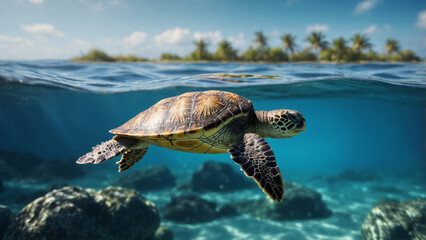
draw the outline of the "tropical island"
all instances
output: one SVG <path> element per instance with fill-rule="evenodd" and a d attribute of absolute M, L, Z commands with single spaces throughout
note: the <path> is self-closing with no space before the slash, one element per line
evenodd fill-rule
<path fill-rule="evenodd" d="M 111 56 L 104 52 L 98 49 L 93 49 L 86 54 L 70 60 L 76 62 L 145 62 L 149 61 L 160 62 L 191 62 L 206 61 L 229 62 L 268 62 L 275 63 L 298 62 L 333 62 L 337 63 L 358 62 L 418 62 L 423 60 L 411 50 L 402 50 L 397 40 L 393 39 L 387 39 L 385 47 L 387 54 L 379 54 L 372 49 L 373 46 L 367 36 L 359 33 L 350 38 L 349 41 L 342 37 L 335 39 L 330 43 L 325 40 L 325 35 L 321 32 L 313 32 L 305 39 L 310 45 L 305 48 L 300 50 L 296 41 L 296 36 L 289 34 L 285 34 L 281 36 L 282 44 L 280 47 L 269 47 L 266 36 L 260 31 L 255 32 L 254 45 L 250 46 L 247 50 L 239 54 L 229 41 L 224 40 L 220 42 L 217 49 L 214 53 L 210 53 L 207 48 L 209 44 L 204 39 L 194 42 L 196 49 L 187 56 L 182 57 L 172 53 L 162 53 L 160 59 L 151 60 L 133 55 L 125 55 Z"/>

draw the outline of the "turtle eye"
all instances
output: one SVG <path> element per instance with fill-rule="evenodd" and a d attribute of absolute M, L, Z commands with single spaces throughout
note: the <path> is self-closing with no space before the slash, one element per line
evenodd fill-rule
<path fill-rule="evenodd" d="M 298 120 L 297 119 L 294 115 L 290 114 L 289 115 L 290 119 L 294 122 Z"/>

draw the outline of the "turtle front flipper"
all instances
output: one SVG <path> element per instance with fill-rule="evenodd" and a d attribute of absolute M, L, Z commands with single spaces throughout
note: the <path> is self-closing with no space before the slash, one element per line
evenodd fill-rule
<path fill-rule="evenodd" d="M 242 139 L 230 147 L 228 151 L 231 155 L 231 157 L 235 162 L 241 166 L 241 168 L 248 177 L 252 177 L 258 184 L 261 189 L 272 199 L 277 202 L 281 202 L 283 200 L 284 192 L 284 185 L 281 174 L 276 162 L 274 154 L 268 143 L 263 138 L 256 134 L 250 133 L 246 133 Z"/>
<path fill-rule="evenodd" d="M 148 149 L 148 147 L 145 148 L 138 149 L 134 149 L 124 152 L 120 161 L 116 162 L 116 164 L 119 164 L 119 173 L 128 169 L 140 160 L 146 153 Z"/>
<path fill-rule="evenodd" d="M 93 150 L 78 159 L 75 163 L 82 164 L 98 164 L 115 157 L 127 150 L 132 148 L 132 147 L 136 146 L 139 141 L 140 140 L 128 138 L 115 138 L 108 141 L 102 143 L 92 148 Z"/>

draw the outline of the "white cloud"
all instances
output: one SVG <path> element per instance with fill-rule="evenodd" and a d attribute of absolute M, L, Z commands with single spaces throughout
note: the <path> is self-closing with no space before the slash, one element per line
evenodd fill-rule
<path fill-rule="evenodd" d="M 160 34 L 155 36 L 154 40 L 158 45 L 162 45 L 166 44 L 171 45 L 182 45 L 186 44 L 191 43 L 190 33 L 189 29 L 184 29 L 177 27 L 176 28 L 167 30 Z"/>
<path fill-rule="evenodd" d="M 45 1 L 43 0 L 27 0 L 31 3 L 37 4 L 41 4 Z"/>
<path fill-rule="evenodd" d="M 123 45 L 128 46 L 136 46 L 140 45 L 145 42 L 147 36 L 148 35 L 144 32 L 135 31 L 130 35 L 124 38 L 122 42 Z"/>
<path fill-rule="evenodd" d="M 418 15 L 418 19 L 416 25 L 421 28 L 426 29 L 426 9 L 425 11 L 419 12 Z"/>
<path fill-rule="evenodd" d="M 198 41 L 202 39 L 209 43 L 210 44 L 215 45 L 224 39 L 223 38 L 221 32 L 221 31 L 216 30 L 218 31 L 200 32 L 196 32 L 193 34 L 193 38 Z"/>
<path fill-rule="evenodd" d="M 38 35 L 52 35 L 58 37 L 64 37 L 64 34 L 56 29 L 53 25 L 45 23 L 39 23 L 41 24 L 27 25 L 21 25 L 21 28 L 30 33 Z"/>
<path fill-rule="evenodd" d="M 376 25 L 370 25 L 369 27 L 364 30 L 365 35 L 366 34 L 370 34 L 370 35 L 378 32 L 378 29 Z"/>
<path fill-rule="evenodd" d="M 21 37 L 14 37 L 2 35 L 0 35 L 0 48 L 20 49 L 24 49 L 30 47 L 34 47 L 34 43 L 32 41 L 25 39 Z"/>
<path fill-rule="evenodd" d="M 35 49 L 36 49 L 36 45 L 31 41 L 23 38 L 21 37 L 16 37 L 12 36 L 0 35 L 0 58 L 3 59 L 24 59 L 29 57 L 33 57 L 33 59 L 35 55 L 29 55 L 27 54 Z"/>
<path fill-rule="evenodd" d="M 318 32 L 327 32 L 329 30 L 329 26 L 326 24 L 317 24 L 315 25 L 308 25 L 306 29 L 306 32 L 311 32 L 315 31 Z"/>
<path fill-rule="evenodd" d="M 358 3 L 354 11 L 355 14 L 361 14 L 369 11 L 375 7 L 377 5 L 378 1 L 379 0 L 365 0 L 359 3 Z"/>
<path fill-rule="evenodd" d="M 244 49 L 249 47 L 250 43 L 249 41 L 245 39 L 245 37 L 243 33 L 239 33 L 236 37 L 230 36 L 228 40 L 230 41 L 233 47 L 239 49 Z"/>

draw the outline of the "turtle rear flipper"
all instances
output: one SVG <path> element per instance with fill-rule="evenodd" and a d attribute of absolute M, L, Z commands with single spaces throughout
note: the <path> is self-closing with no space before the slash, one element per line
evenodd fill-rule
<path fill-rule="evenodd" d="M 82 164 L 98 164 L 115 157 L 127 150 L 137 145 L 138 141 L 137 139 L 125 138 L 114 138 L 114 139 L 104 142 L 94 147 L 92 151 L 79 158 L 75 163 Z"/>
<path fill-rule="evenodd" d="M 241 168 L 247 176 L 253 178 L 258 184 L 261 189 L 272 199 L 277 202 L 281 202 L 283 200 L 284 192 L 284 185 L 281 174 L 276 162 L 274 154 L 268 143 L 263 138 L 256 134 L 248 133 L 238 142 L 230 147 L 228 151 L 231 155 L 231 157 L 235 162 L 241 166 Z"/>
<path fill-rule="evenodd" d="M 124 152 L 120 161 L 116 162 L 116 164 L 119 164 L 119 172 L 121 172 L 128 169 L 140 160 L 146 153 L 148 149 L 148 147 L 144 148 L 138 149 L 134 149 Z"/>

